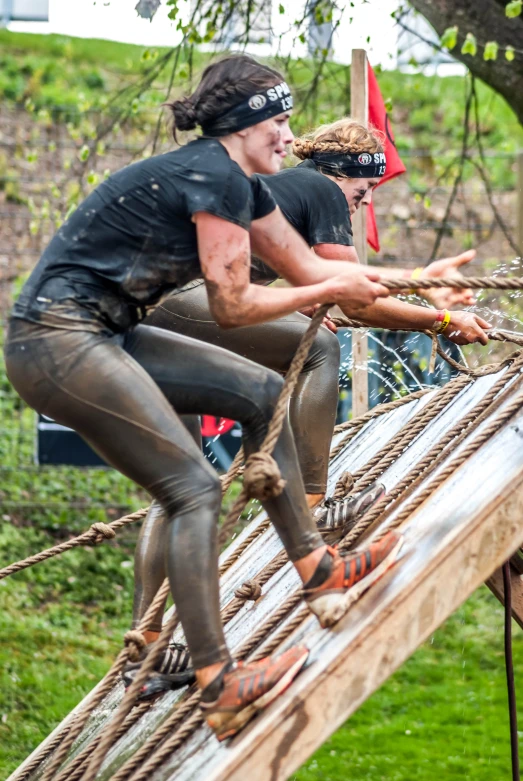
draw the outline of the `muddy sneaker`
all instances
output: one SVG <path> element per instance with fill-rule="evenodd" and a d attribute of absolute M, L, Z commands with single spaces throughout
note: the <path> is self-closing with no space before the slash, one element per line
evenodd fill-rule
<path fill-rule="evenodd" d="M 325 534 L 340 531 L 346 534 L 365 513 L 385 495 L 385 486 L 380 483 L 374 483 L 359 493 L 341 500 L 331 498 L 327 499 L 313 511 L 313 517 L 320 532 Z"/>
<path fill-rule="evenodd" d="M 156 670 L 152 672 L 148 680 L 142 688 L 138 700 L 145 700 L 156 696 L 166 691 L 179 688 L 191 684 L 195 681 L 195 676 L 187 646 L 172 641 L 167 648 L 163 657 L 159 662 Z M 134 663 L 128 662 L 122 673 L 123 681 L 126 689 L 131 685 L 140 668 L 148 647 L 143 651 L 143 658 L 139 661 Z"/>
<path fill-rule="evenodd" d="M 227 665 L 213 682 L 203 690 L 200 704 L 209 725 L 219 741 L 231 737 L 241 730 L 258 712 L 266 707 L 286 690 L 306 662 L 309 652 L 307 648 L 301 646 L 292 648 L 277 657 L 268 657 L 256 663 L 238 664 L 232 662 Z"/>
<path fill-rule="evenodd" d="M 328 627 L 340 620 L 354 602 L 390 569 L 397 560 L 403 541 L 402 535 L 392 530 L 381 540 L 343 557 L 338 554 L 336 550 L 328 547 L 313 576 L 303 587 L 304 597 L 310 609 L 318 618 L 322 627 Z"/>

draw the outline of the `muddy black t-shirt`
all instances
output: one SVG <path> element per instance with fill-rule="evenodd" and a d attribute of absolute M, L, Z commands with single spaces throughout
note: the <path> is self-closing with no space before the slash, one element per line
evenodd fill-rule
<path fill-rule="evenodd" d="M 150 158 L 124 168 L 110 177 L 90 194 L 58 231 L 48 246 L 24 287 L 13 311 L 14 316 L 40 323 L 87 330 L 99 330 L 100 324 L 118 332 L 129 328 L 143 317 L 147 307 L 154 305 L 170 291 L 201 275 L 195 225 L 191 218 L 196 212 L 207 212 L 249 230 L 251 221 L 266 216 L 277 207 L 265 183 L 256 177 L 249 179 L 218 140 L 200 138 L 175 151 Z"/>
<path fill-rule="evenodd" d="M 286 218 L 304 239 L 310 247 L 320 244 L 335 244 L 353 247 L 353 235 L 349 209 L 345 196 L 338 185 L 318 171 L 312 160 L 306 160 L 294 168 L 285 169 L 275 175 L 258 177 L 268 185 L 275 200 Z M 251 279 L 255 281 L 277 279 L 277 274 L 260 260 L 253 257 Z"/>

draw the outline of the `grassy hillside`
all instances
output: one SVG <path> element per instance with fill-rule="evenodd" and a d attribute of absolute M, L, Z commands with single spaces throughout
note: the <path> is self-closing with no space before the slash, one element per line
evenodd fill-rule
<path fill-rule="evenodd" d="M 0 30 L 0 97 L 8 104 L 28 107 L 35 110 L 59 107 L 70 113 L 101 109 L 107 105 L 112 90 L 137 83 L 167 60 L 135 105 L 136 113 L 156 107 L 165 97 L 175 58 L 168 60 L 169 49 L 148 49 L 137 46 L 99 40 L 77 39 L 54 35 L 44 36 L 15 33 Z M 419 166 L 420 175 L 425 176 L 440 173 L 442 156 L 458 151 L 463 132 L 463 110 L 466 85 L 463 77 L 440 77 L 385 71 L 378 74 L 381 90 L 390 108 L 398 147 L 404 154 L 417 149 L 427 155 Z M 301 132 L 312 126 L 338 118 L 350 112 L 350 68 L 332 63 L 326 63 L 314 98 L 309 95 L 313 70 L 312 62 L 301 60 L 289 63 L 288 76 L 297 93 L 297 108 L 293 122 L 296 132 Z M 479 84 L 480 132 L 485 148 L 496 154 L 514 153 L 523 145 L 523 132 L 511 110 L 501 98 L 486 86 Z M 180 51 L 173 78 L 173 94 L 187 87 L 190 78 L 189 67 L 185 54 Z M 499 161 L 491 167 L 495 187 L 513 187 L 513 169 Z M 191 63 L 196 74 L 208 57 L 196 52 Z M 147 122 L 142 131 L 151 129 Z"/>

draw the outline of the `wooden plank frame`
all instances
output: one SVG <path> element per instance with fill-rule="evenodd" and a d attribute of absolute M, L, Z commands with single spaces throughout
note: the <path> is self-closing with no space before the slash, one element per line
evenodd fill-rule
<path fill-rule="evenodd" d="M 368 338 L 366 332 L 359 329 L 352 329 L 352 356 L 353 360 L 352 381 L 352 406 L 353 418 L 367 412 L 369 407 L 368 394 Z M 365 50 L 356 48 L 352 51 L 351 70 L 351 117 L 367 127 L 368 121 L 368 86 L 367 55 Z M 361 263 L 367 264 L 367 251 L 366 208 L 359 208 L 352 217 L 355 248 Z"/>

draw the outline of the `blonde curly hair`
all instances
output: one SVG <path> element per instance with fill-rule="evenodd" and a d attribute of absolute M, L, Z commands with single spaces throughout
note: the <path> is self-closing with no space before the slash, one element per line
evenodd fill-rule
<path fill-rule="evenodd" d="M 315 152 L 325 152 L 354 154 L 363 152 L 374 153 L 384 153 L 385 136 L 380 130 L 371 127 L 367 128 L 348 116 L 333 123 L 321 126 L 310 133 L 294 139 L 292 150 L 294 155 L 302 160 L 310 159 Z"/>

